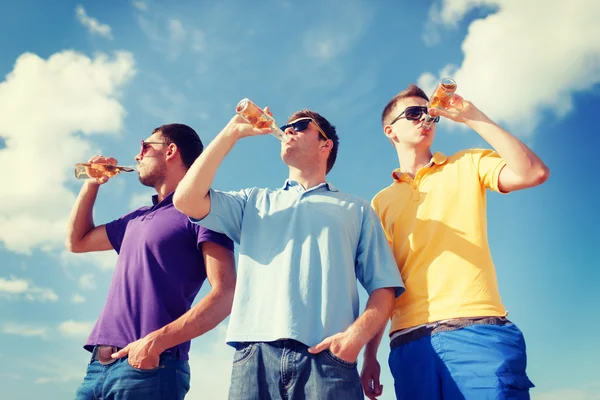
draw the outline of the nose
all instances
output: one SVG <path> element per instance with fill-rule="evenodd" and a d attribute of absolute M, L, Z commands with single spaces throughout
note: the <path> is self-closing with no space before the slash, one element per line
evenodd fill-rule
<path fill-rule="evenodd" d="M 141 153 L 141 152 L 137 154 L 134 158 L 138 163 L 142 158 L 143 157 Z"/>
<path fill-rule="evenodd" d="M 296 131 L 291 127 L 289 127 L 285 129 L 284 133 L 287 135 L 295 135 L 296 133 Z"/>

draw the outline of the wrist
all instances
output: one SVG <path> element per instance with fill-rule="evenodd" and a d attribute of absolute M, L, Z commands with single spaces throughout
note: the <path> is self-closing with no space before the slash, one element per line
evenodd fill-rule
<path fill-rule="evenodd" d="M 231 126 L 229 123 L 221 132 L 219 136 L 220 136 L 225 140 L 231 143 L 231 144 L 235 144 L 241 137 L 239 132 L 236 128 L 235 126 Z"/>
<path fill-rule="evenodd" d="M 159 355 L 172 346 L 169 345 L 168 342 L 169 335 L 164 331 L 164 327 L 160 329 L 150 333 L 146 336 L 146 340 L 148 343 L 152 353 Z"/>
<path fill-rule="evenodd" d="M 98 191 L 100 184 L 95 181 L 95 179 L 86 179 L 84 183 L 84 186 L 87 191 Z"/>

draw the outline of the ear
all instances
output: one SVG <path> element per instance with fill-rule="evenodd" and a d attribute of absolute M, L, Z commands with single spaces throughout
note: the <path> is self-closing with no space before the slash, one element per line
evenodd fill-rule
<path fill-rule="evenodd" d="M 176 144 L 172 143 L 170 143 L 165 154 L 166 160 L 170 160 L 175 158 L 175 157 L 179 152 Z"/>
<path fill-rule="evenodd" d="M 391 125 L 385 125 L 383 128 L 384 135 L 389 139 L 392 140 L 396 138 L 396 136 L 394 133 Z"/>
<path fill-rule="evenodd" d="M 324 141 L 319 141 L 321 142 L 320 147 L 321 150 L 325 150 L 328 152 L 330 152 L 332 150 L 333 146 L 333 141 L 330 139 L 328 139 Z"/>

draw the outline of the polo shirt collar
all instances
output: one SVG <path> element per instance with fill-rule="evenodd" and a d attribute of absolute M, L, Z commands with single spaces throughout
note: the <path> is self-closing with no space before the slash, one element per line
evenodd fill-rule
<path fill-rule="evenodd" d="M 174 192 L 170 192 L 160 203 L 167 204 L 173 203 L 172 202 L 172 200 Z M 158 198 L 158 194 L 154 194 L 152 197 L 152 202 L 153 206 L 156 206 L 158 203 L 159 205 Z"/>
<path fill-rule="evenodd" d="M 307 190 L 314 190 L 324 186 L 325 187 L 330 191 L 333 192 L 337 192 L 339 191 L 334 185 L 329 182 L 325 182 L 309 189 Z M 300 183 L 294 180 L 288 179 L 287 178 L 284 184 L 281 189 L 283 190 L 287 190 L 291 187 L 302 187 Z"/>
<path fill-rule="evenodd" d="M 443 153 L 439 152 L 435 152 L 431 158 L 429 163 L 424 167 L 431 167 L 434 165 L 444 165 L 447 161 L 447 157 Z M 406 181 L 407 175 L 402 173 L 401 168 L 397 168 L 392 172 L 392 176 L 395 181 L 399 182 Z"/>

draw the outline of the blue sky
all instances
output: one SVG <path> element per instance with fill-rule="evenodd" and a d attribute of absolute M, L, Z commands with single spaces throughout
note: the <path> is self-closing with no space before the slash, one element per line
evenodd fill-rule
<path fill-rule="evenodd" d="M 0 380 L 3 399 L 70 398 L 83 377 L 89 356 L 81 347 L 104 302 L 116 257 L 114 252 L 74 256 L 63 249 L 66 219 L 81 183 L 73 177 L 73 164 L 98 153 L 116 157 L 123 164 L 132 164 L 141 140 L 162 123 L 187 122 L 208 143 L 228 121 L 238 100 L 247 97 L 262 105 L 269 105 L 279 123 L 299 108 L 315 109 L 337 126 L 341 141 L 338 161 L 328 178 L 340 189 L 368 199 L 391 182 L 391 172 L 399 163 L 379 124 L 380 113 L 390 97 L 414 81 L 429 91 L 439 76 L 455 76 L 459 86 L 458 92 L 531 146 L 551 168 L 551 179 L 541 187 L 508 195 L 490 194 L 488 204 L 489 236 L 504 304 L 527 338 L 530 376 L 535 383 L 533 399 L 600 399 L 598 331 L 600 264 L 598 253 L 598 176 L 595 160 L 600 143 L 596 118 L 600 97 L 600 27 L 595 18 L 600 11 L 597 1 L 555 2 L 550 8 L 545 1 L 442 0 L 433 2 L 333 0 L 314 1 L 264 0 L 254 3 L 229 0 L 179 1 L 89 1 L 52 3 L 21 0 L 0 3 L 0 167 L 2 179 L 0 202 Z M 288 173 L 279 156 L 279 144 L 272 136 L 242 140 L 223 163 L 214 186 L 221 189 L 281 185 Z M 224 343 L 225 323 L 192 344 L 192 398 L 226 398 L 232 352 Z M 119 176 L 102 188 L 95 210 L 96 223 L 104 223 L 150 201 L 151 190 L 140 185 L 134 175 Z M 488 146 L 477 134 L 442 121 L 433 149 L 449 154 L 463 148 Z M 384 399 L 393 399 L 392 381 L 386 366 L 387 346 L 385 339 L 379 355 L 383 367 Z"/>

